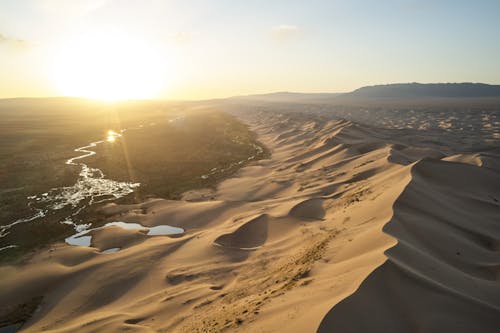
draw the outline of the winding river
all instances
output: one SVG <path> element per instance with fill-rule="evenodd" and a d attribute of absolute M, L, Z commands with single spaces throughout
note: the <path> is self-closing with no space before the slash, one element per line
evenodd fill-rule
<path fill-rule="evenodd" d="M 105 178 L 104 174 L 100 169 L 89 167 L 86 163 L 78 162 L 85 158 L 97 154 L 91 149 L 106 142 L 111 143 L 119 139 L 126 130 L 124 129 L 118 132 L 108 131 L 106 140 L 102 140 L 89 143 L 88 145 L 76 148 L 74 151 L 82 154 L 68 159 L 65 164 L 79 167 L 80 171 L 77 179 L 74 185 L 62 187 L 53 188 L 44 193 L 27 197 L 28 201 L 28 206 L 32 212 L 30 216 L 19 219 L 9 224 L 0 226 L 0 238 L 6 236 L 11 228 L 18 224 L 30 222 L 40 219 L 56 212 L 64 208 L 69 208 L 70 213 L 64 218 L 60 222 L 65 224 L 72 225 L 76 232 L 81 232 L 90 228 L 91 224 L 82 223 L 78 224 L 75 218 L 83 209 L 94 204 L 117 199 L 125 196 L 133 192 L 135 188 L 139 187 L 141 183 L 121 182 Z M 6 249 L 14 247 L 17 245 L 10 245 L 0 248 L 0 251 Z"/>
<path fill-rule="evenodd" d="M 91 228 L 91 223 L 83 223 L 77 219 L 77 215 L 84 209 L 95 204 L 117 199 L 125 196 L 133 192 L 135 188 L 139 187 L 141 183 L 123 182 L 107 179 L 100 169 L 91 167 L 80 161 L 97 153 L 92 149 L 102 144 L 111 144 L 120 138 L 126 129 L 117 132 L 109 130 L 106 139 L 92 142 L 86 145 L 73 150 L 80 154 L 69 159 L 64 164 L 74 167 L 79 167 L 80 171 L 74 185 L 54 188 L 44 193 L 27 197 L 28 201 L 28 206 L 32 213 L 29 217 L 19 219 L 9 224 L 0 226 L 0 238 L 6 236 L 11 228 L 22 223 L 26 223 L 41 219 L 65 208 L 69 210 L 68 216 L 60 219 L 60 223 L 72 226 L 76 233 L 65 239 L 66 244 L 80 246 L 90 246 L 93 231 L 113 226 L 117 226 L 126 229 L 132 229 L 143 230 L 148 236 L 179 234 L 184 232 L 183 228 L 178 228 L 165 225 L 161 225 L 153 227 L 147 227 L 134 223 L 114 222 L 108 223 L 101 227 Z M 205 179 L 256 158 L 264 150 L 258 145 L 254 144 L 255 154 L 244 160 L 232 163 L 225 168 L 220 169 L 214 168 L 207 174 L 200 176 Z M 184 114 L 169 120 L 169 124 L 183 120 Z M 112 253 L 120 250 L 119 247 L 103 251 L 102 253 Z M 0 247 L 0 251 L 15 247 L 16 244 Z M 137 129 L 143 128 L 141 124 Z M 152 122 L 150 126 L 156 125 Z"/>

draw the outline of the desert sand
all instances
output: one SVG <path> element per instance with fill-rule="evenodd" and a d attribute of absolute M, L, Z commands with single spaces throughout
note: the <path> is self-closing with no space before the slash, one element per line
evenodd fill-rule
<path fill-rule="evenodd" d="M 108 204 L 102 210 L 109 221 L 138 223 L 150 227 L 164 224 L 185 229 L 184 235 L 147 237 L 142 230 L 122 230 L 115 226 L 93 232 L 91 247 L 78 247 L 57 243 L 27 258 L 21 266 L 0 267 L 0 304 L 9 304 L 11 312 L 36 297 L 44 297 L 31 319 L 22 326 L 23 332 L 272 332 L 498 332 L 500 325 L 500 154 L 498 149 L 464 153 L 453 141 L 440 143 L 439 150 L 415 129 L 381 129 L 332 117 L 291 112 L 253 112 L 236 113 L 258 134 L 260 141 L 273 153 L 269 159 L 253 162 L 219 185 L 216 190 L 190 191 L 179 201 L 156 199 L 135 205 Z M 101 253 L 109 248 L 120 248 L 116 253 Z"/>

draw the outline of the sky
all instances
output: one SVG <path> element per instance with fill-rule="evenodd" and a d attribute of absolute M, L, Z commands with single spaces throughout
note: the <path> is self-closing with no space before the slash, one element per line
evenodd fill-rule
<path fill-rule="evenodd" d="M 345 92 L 367 85 L 403 82 L 469 82 L 500 83 L 500 0 L 463 1 L 459 0 L 302 0 L 84 0 L 0 0 L 0 98 L 75 95 L 88 97 L 200 99 L 279 91 L 316 92 Z"/>

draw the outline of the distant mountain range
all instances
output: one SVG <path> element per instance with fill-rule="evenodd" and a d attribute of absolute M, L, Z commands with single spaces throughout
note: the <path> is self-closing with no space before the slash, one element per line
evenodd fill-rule
<path fill-rule="evenodd" d="M 338 94 L 330 93 L 302 93 L 284 92 L 232 97 L 236 99 L 253 100 L 272 102 L 281 102 L 286 101 L 291 102 L 324 101 L 337 102 L 360 100 L 396 100 L 443 99 L 500 98 L 500 85 L 493 85 L 481 83 L 398 83 L 394 84 L 390 84 L 370 86 L 360 88 L 348 93 L 342 93 Z"/>
<path fill-rule="evenodd" d="M 350 93 L 342 94 L 341 97 L 360 98 L 427 98 L 431 97 L 444 98 L 464 98 L 487 97 L 500 97 L 500 85 L 493 85 L 478 83 L 440 83 L 432 84 L 410 83 L 395 84 L 368 86 L 357 89 Z"/>
<path fill-rule="evenodd" d="M 236 96 L 225 99 L 228 101 L 239 102 L 245 101 L 250 102 L 279 103 L 297 103 L 301 104 L 322 103 L 343 105 L 358 104 L 392 104 L 397 103 L 460 103 L 464 102 L 471 103 L 481 103 L 486 102 L 500 105 L 500 85 L 493 85 L 481 83 L 431 83 L 427 84 L 417 83 L 398 83 L 393 84 L 366 86 L 347 93 L 316 93 L 280 92 Z M 61 97 L 25 98 L 15 98 L 0 99 L 4 107 L 10 104 L 16 105 L 29 104 L 35 101 L 54 104 L 73 103 L 77 101 L 91 103 L 103 103 L 95 100 L 73 97 Z M 141 103 L 148 102 L 147 100 L 137 100 L 133 103 Z M 130 103 L 130 101 L 121 103 Z"/>
<path fill-rule="evenodd" d="M 323 104 L 353 106 L 430 106 L 434 105 L 445 106 L 480 106 L 488 105 L 496 107 L 500 106 L 500 85 L 492 85 L 480 83 L 434 83 L 430 84 L 412 83 L 393 84 L 368 86 L 360 88 L 348 93 L 304 93 L 282 92 L 234 97 L 227 100 L 238 101 L 284 103 L 315 104 Z"/>

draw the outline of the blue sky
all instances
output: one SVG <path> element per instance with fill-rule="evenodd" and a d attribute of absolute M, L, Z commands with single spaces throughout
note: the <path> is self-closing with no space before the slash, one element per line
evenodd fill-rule
<path fill-rule="evenodd" d="M 167 98 L 203 98 L 275 91 L 334 92 L 351 90 L 363 85 L 398 82 L 475 82 L 500 83 L 500 1 L 394 0 L 314 1 L 252 1 L 206 0 L 202 1 L 116 0 L 0 0 L 0 73 L 0 97 L 57 95 L 61 93 L 53 82 L 54 59 L 60 47 L 78 39 L 82 32 L 92 29 L 94 36 L 110 30 L 147 41 L 158 49 L 168 68 L 159 74 L 169 79 L 156 95 Z M 75 67 L 86 60 L 76 58 Z"/>

